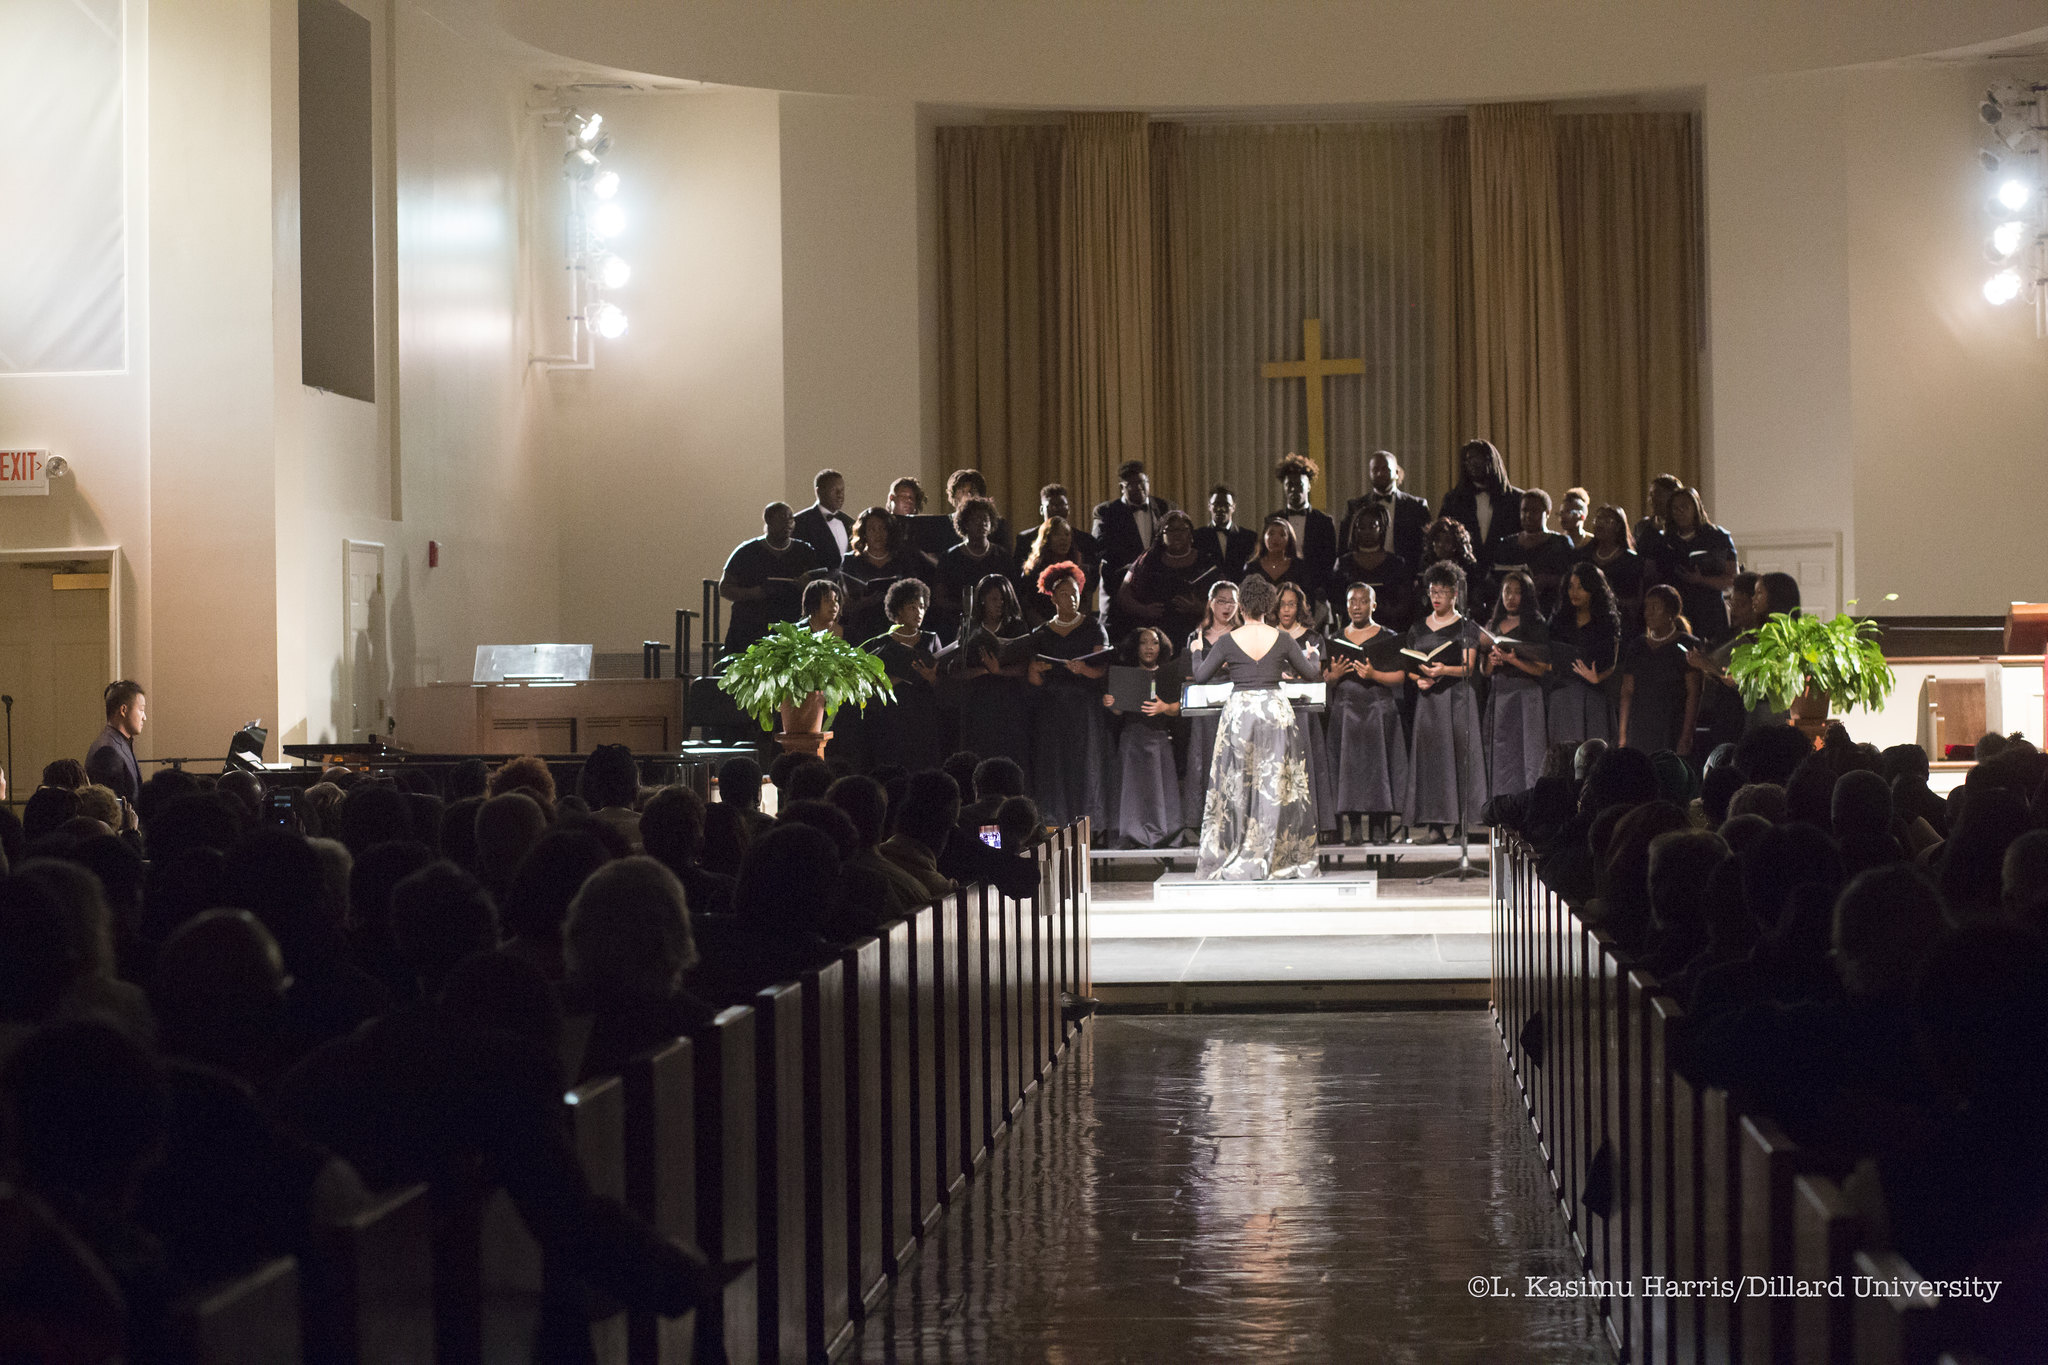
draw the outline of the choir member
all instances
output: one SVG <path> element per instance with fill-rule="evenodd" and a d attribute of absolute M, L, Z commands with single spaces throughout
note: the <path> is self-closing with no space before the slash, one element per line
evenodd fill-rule
<path fill-rule="evenodd" d="M 1682 488 L 1673 491 L 1668 499 L 1665 527 L 1659 541 L 1657 561 L 1659 579 L 1679 589 L 1683 613 L 1698 636 L 1717 639 L 1728 629 L 1726 594 L 1738 570 L 1738 553 L 1728 532 L 1707 520 L 1698 489 Z"/>
<path fill-rule="evenodd" d="M 1309 624 L 1309 600 L 1297 583 L 1279 584 L 1273 620 L 1280 632 L 1294 641 L 1310 665 L 1310 672 L 1301 675 L 1300 681 L 1322 681 L 1325 660 L 1329 651 L 1324 636 Z M 1306 711 L 1297 718 L 1306 743 L 1306 762 L 1316 808 L 1318 829 L 1334 833 L 1337 828 L 1335 791 L 1325 750 L 1325 729 L 1322 718 Z"/>
<path fill-rule="evenodd" d="M 970 499 L 988 499 L 993 520 L 989 532 L 989 538 L 1002 547 L 1006 554 L 1012 549 L 1012 534 L 1008 522 L 996 513 L 995 505 L 989 493 L 985 477 L 979 469 L 967 468 L 954 471 L 947 481 L 946 490 L 957 530 L 959 513 Z"/>
<path fill-rule="evenodd" d="M 1548 518 L 1553 501 L 1546 490 L 1533 488 L 1523 491 L 1519 511 L 1521 530 L 1502 543 L 1491 569 L 1497 579 L 1508 571 L 1519 569 L 1527 573 L 1536 586 L 1537 596 L 1526 608 L 1532 614 L 1538 610 L 1538 603 L 1551 603 L 1566 571 L 1575 556 L 1568 537 L 1549 529 Z"/>
<path fill-rule="evenodd" d="M 1453 562 L 1434 563 L 1422 577 L 1430 602 L 1429 614 L 1409 627 L 1407 648 L 1422 654 L 1442 650 L 1431 660 L 1415 664 L 1417 697 L 1412 728 L 1412 746 L 1403 815 L 1412 832 L 1427 826 L 1437 835 L 1433 842 L 1445 842 L 1453 825 L 1463 832 L 1480 823 L 1488 795 L 1482 735 L 1473 675 L 1476 670 L 1477 631 L 1459 609 L 1466 584 L 1464 574 Z"/>
<path fill-rule="evenodd" d="M 1183 807 L 1192 822 L 1204 808 L 1209 772 L 1219 719 L 1215 714 L 1183 718 L 1187 733 L 1187 750 L 1183 773 Z M 1240 624 L 1239 585 L 1226 581 L 1217 581 L 1211 585 L 1203 622 L 1187 639 L 1183 653 L 1190 666 L 1217 640 Z"/>
<path fill-rule="evenodd" d="M 1579 559 L 1597 566 L 1605 578 L 1623 615 L 1631 620 L 1639 610 L 1648 566 L 1632 544 L 1626 516 L 1618 506 L 1606 503 L 1594 511 L 1589 518 L 1590 547 L 1580 553 Z"/>
<path fill-rule="evenodd" d="M 866 508 L 856 520 L 854 547 L 842 561 L 841 574 L 847 593 L 843 609 L 845 633 L 849 639 L 866 642 L 889 628 L 891 619 L 884 606 L 889 586 L 901 579 L 918 577 L 923 570 L 923 561 L 902 542 L 902 523 L 883 507 Z"/>
<path fill-rule="evenodd" d="M 802 605 L 807 629 L 815 633 L 823 630 L 844 639 L 842 616 L 844 592 L 839 584 L 829 579 L 816 579 L 805 586 Z"/>
<path fill-rule="evenodd" d="M 1045 522 L 1057 517 L 1072 528 L 1070 498 L 1067 490 L 1061 483 L 1046 484 L 1040 494 L 1039 510 L 1040 522 L 1017 538 L 1015 561 L 1021 580 L 1020 593 L 1027 598 L 1035 590 L 1028 585 L 1035 579 L 1036 569 L 1026 572 L 1023 567 L 1035 548 Z M 1071 553 L 1044 559 L 1040 565 L 1057 561 L 1069 557 L 1091 572 L 1091 582 L 1099 562 L 1100 554 L 1092 538 L 1086 532 L 1071 530 L 1072 540 Z"/>
<path fill-rule="evenodd" d="M 1339 554 L 1335 523 L 1330 516 L 1311 505 L 1310 498 L 1313 483 L 1320 473 L 1315 461 L 1291 452 L 1276 463 L 1275 476 L 1282 488 L 1282 507 L 1270 516 L 1286 520 L 1293 531 L 1299 555 L 1319 572 L 1325 571 Z"/>
<path fill-rule="evenodd" d="M 1581 487 L 1574 486 L 1566 491 L 1559 508 L 1559 524 L 1561 533 L 1566 537 L 1575 551 L 1585 549 L 1590 543 L 1591 537 L 1585 526 L 1592 505 L 1589 492 Z"/>
<path fill-rule="evenodd" d="M 828 468 L 819 471 L 814 479 L 815 500 L 813 505 L 796 514 L 793 535 L 813 547 L 820 565 L 837 566 L 852 549 L 853 520 L 844 510 L 846 495 L 846 481 L 839 471 Z"/>
<path fill-rule="evenodd" d="M 1460 480 L 1443 496 L 1438 509 L 1439 518 L 1456 520 L 1466 528 L 1475 557 L 1483 567 L 1492 563 L 1498 544 L 1521 530 L 1520 490 L 1510 483 L 1502 454 L 1489 440 L 1477 439 L 1466 442 L 1459 450 Z"/>
<path fill-rule="evenodd" d="M 1529 790 L 1542 774 L 1548 743 L 1547 709 L 1544 679 L 1552 669 L 1547 657 L 1535 652 L 1548 644 L 1548 631 L 1539 609 L 1537 590 L 1529 573 L 1513 570 L 1501 579 L 1498 603 L 1488 631 L 1492 637 L 1521 642 L 1527 649 L 1492 642 L 1484 660 L 1484 670 L 1491 681 L 1488 700 L 1488 742 L 1493 795 L 1506 796 Z"/>
<path fill-rule="evenodd" d="M 1616 666 L 1620 635 L 1620 620 L 1611 589 L 1601 569 L 1583 560 L 1573 566 L 1566 576 L 1564 598 L 1551 620 L 1549 630 L 1552 644 L 1574 651 L 1567 667 L 1564 653 L 1553 651 L 1553 669 L 1560 682 L 1547 701 L 1550 741 L 1576 744 L 1595 737 L 1612 743 L 1615 731 L 1606 685 Z"/>
<path fill-rule="evenodd" d="M 1371 663 L 1333 653 L 1325 668 L 1328 698 L 1326 727 L 1340 828 L 1348 843 L 1388 843 L 1407 786 L 1408 746 L 1399 703 L 1408 678 L 1404 670 L 1375 669 Z M 1346 622 L 1338 633 L 1345 642 L 1367 649 L 1379 646 L 1393 634 L 1374 619 L 1376 595 L 1371 585 L 1359 582 L 1349 585 L 1346 595 Z"/>
<path fill-rule="evenodd" d="M 1007 572 L 1008 553 L 991 538 L 997 524 L 995 503 L 984 497 L 967 496 L 956 505 L 952 519 L 954 530 L 963 539 L 940 555 L 935 588 L 935 627 L 944 639 L 953 637 L 967 612 L 968 598 L 986 576 Z"/>
<path fill-rule="evenodd" d="M 885 601 L 891 628 L 862 645 L 882 660 L 895 693 L 893 701 L 868 708 L 864 714 L 867 745 L 874 762 L 900 765 L 914 772 L 939 766 L 943 756 L 940 743 L 940 718 L 936 698 L 938 636 L 922 629 L 930 597 L 927 585 L 915 577 L 904 577 L 889 586 Z"/>
<path fill-rule="evenodd" d="M 1349 537 L 1347 553 L 1338 560 L 1329 583 L 1332 602 L 1340 585 L 1364 584 L 1372 588 L 1379 613 L 1378 619 L 1396 633 L 1405 629 L 1409 619 L 1409 605 L 1415 591 L 1415 566 L 1385 547 L 1387 512 L 1379 504 L 1367 503 L 1357 508 L 1346 523 Z"/>
<path fill-rule="evenodd" d="M 1197 532 L 1196 540 L 1213 551 L 1222 578 L 1235 582 L 1242 578 L 1246 565 L 1258 547 L 1258 535 L 1248 528 L 1239 527 L 1234 521 L 1235 503 L 1234 492 L 1225 484 L 1216 484 L 1209 496 L 1210 523 Z"/>
<path fill-rule="evenodd" d="M 1427 528 L 1423 561 L 1418 567 L 1419 573 L 1408 616 L 1410 623 L 1428 612 L 1430 602 L 1422 576 L 1436 563 L 1448 563 L 1457 567 L 1465 580 L 1468 610 L 1480 615 L 1490 614 L 1491 605 L 1490 584 L 1481 572 L 1469 533 L 1464 524 L 1452 518 L 1440 517 Z"/>
<path fill-rule="evenodd" d="M 1313 567 L 1301 555 L 1298 539 L 1290 522 L 1283 516 L 1277 514 L 1268 518 L 1261 530 L 1261 552 L 1247 564 L 1247 576 L 1256 574 L 1275 586 L 1291 583 L 1301 588 L 1312 613 L 1328 566 Z"/>
<path fill-rule="evenodd" d="M 1128 460 L 1118 466 L 1119 498 L 1096 505 L 1090 534 L 1100 556 L 1099 576 L 1109 592 L 1121 583 L 1123 571 L 1155 542 L 1170 504 L 1151 494 L 1149 477 L 1142 461 Z"/>
<path fill-rule="evenodd" d="M 1656 558 L 1665 523 L 1670 496 L 1684 485 L 1676 476 L 1666 473 L 1654 476 L 1645 494 L 1645 514 L 1635 525 L 1633 535 L 1634 548 L 1648 563 Z"/>
<path fill-rule="evenodd" d="M 786 502 L 770 503 L 763 511 L 764 535 L 738 545 L 726 562 L 719 583 L 719 596 L 732 605 L 723 645 L 728 653 L 740 652 L 767 634 L 772 623 L 796 619 L 800 612 L 802 583 L 807 574 L 821 566 L 810 546 L 793 538 L 794 515 Z"/>
<path fill-rule="evenodd" d="M 1099 831 L 1106 828 L 1106 727 L 1099 699 L 1106 668 L 1098 656 L 1108 645 L 1100 623 L 1079 610 L 1086 577 L 1079 565 L 1062 560 L 1039 571 L 1037 590 L 1054 604 L 1053 617 L 1030 633 L 1032 656 L 1026 674 L 1034 692 L 1032 770 L 1034 795 L 1045 820 L 1061 826 L 1088 817 Z"/>
<path fill-rule="evenodd" d="M 1085 579 L 1082 596 L 1084 603 L 1095 595 L 1097 584 L 1092 560 L 1084 559 L 1087 537 L 1073 530 L 1063 518 L 1053 515 L 1033 533 L 1031 550 L 1022 563 L 1020 571 L 1025 588 L 1023 603 L 1027 618 L 1034 626 L 1050 619 L 1055 613 L 1054 602 L 1037 587 L 1046 567 L 1065 562 L 1084 566 Z"/>
<path fill-rule="evenodd" d="M 1368 492 L 1348 501 L 1339 533 L 1340 549 L 1354 545 L 1352 524 L 1366 505 L 1378 506 L 1385 516 L 1380 547 L 1397 556 L 1413 569 L 1421 564 L 1425 529 L 1431 519 L 1426 500 L 1401 490 L 1402 466 L 1392 451 L 1374 451 L 1367 460 Z M 1383 611 L 1391 605 L 1380 593 L 1380 606 Z"/>
<path fill-rule="evenodd" d="M 1690 753 L 1699 701 L 1701 674 L 1686 663 L 1686 655 L 1701 648 L 1701 641 L 1686 631 L 1680 614 L 1681 594 L 1667 584 L 1656 584 L 1645 593 L 1643 633 L 1631 640 L 1620 661 L 1621 684 L 1618 733 L 1620 745 L 1653 754 L 1669 750 L 1683 757 Z"/>
<path fill-rule="evenodd" d="M 1132 631 L 1120 647 L 1116 663 L 1155 675 L 1155 695 L 1145 701 L 1140 712 L 1116 715 L 1116 760 L 1112 770 L 1115 795 L 1112 807 L 1113 829 L 1122 848 L 1164 848 L 1178 839 L 1186 824 L 1175 747 L 1180 688 L 1168 637 L 1157 627 L 1141 626 Z M 1110 707 L 1115 700 L 1105 692 L 1101 703 Z"/>
<path fill-rule="evenodd" d="M 1030 696 L 1025 678 L 1028 670 L 1025 661 L 1004 662 L 1005 647 L 1028 632 L 1013 585 L 1005 574 L 989 574 L 973 588 L 974 607 L 961 629 L 951 675 L 959 687 L 960 747 L 986 758 L 1001 757 L 1012 759 L 1028 773 L 1031 754 Z"/>
<path fill-rule="evenodd" d="M 1191 517 L 1177 509 L 1164 514 L 1161 538 L 1132 565 L 1123 584 L 1116 590 L 1109 614 L 1109 633 L 1121 636 L 1137 625 L 1157 626 L 1171 639 L 1184 638 L 1202 619 L 1207 585 L 1219 575 L 1219 566 L 1195 534 Z"/>
<path fill-rule="evenodd" d="M 919 480 L 913 476 L 905 476 L 898 479 L 891 485 L 888 502 L 888 510 L 894 517 L 905 518 L 923 514 L 927 501 L 927 496 Z"/>

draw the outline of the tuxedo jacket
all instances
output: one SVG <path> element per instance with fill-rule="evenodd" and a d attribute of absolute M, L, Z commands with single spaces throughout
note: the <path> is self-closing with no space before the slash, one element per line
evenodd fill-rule
<path fill-rule="evenodd" d="M 1234 526 L 1220 533 L 1212 524 L 1196 527 L 1194 538 L 1196 545 L 1208 553 L 1220 567 L 1220 577 L 1232 581 L 1242 580 L 1247 564 L 1258 550 L 1258 534 L 1250 528 Z"/>
<path fill-rule="evenodd" d="M 815 503 L 795 515 L 792 534 L 794 538 L 811 546 L 817 553 L 821 564 L 838 565 L 846 553 L 840 550 L 829 529 L 827 516 L 840 522 L 845 529 L 850 545 L 854 529 L 852 517 L 843 511 L 829 515 Z"/>
<path fill-rule="evenodd" d="M 1120 498 L 1095 506 L 1090 533 L 1105 565 L 1120 570 L 1136 560 L 1158 536 L 1162 518 L 1172 507 L 1166 500 L 1153 495 L 1150 501 L 1152 536 L 1150 541 L 1141 536 L 1133 509 Z M 1111 580 L 1111 573 L 1104 572 L 1105 585 Z"/>
<path fill-rule="evenodd" d="M 1521 501 L 1524 490 L 1513 487 L 1492 498 L 1492 513 L 1487 535 L 1481 540 L 1476 497 L 1460 486 L 1455 486 L 1444 494 L 1438 510 L 1440 516 L 1457 520 L 1465 526 L 1471 538 L 1473 551 L 1483 569 L 1491 566 L 1502 543 L 1518 534 L 1521 528 Z"/>
<path fill-rule="evenodd" d="M 1328 574 L 1339 554 L 1336 522 L 1327 514 L 1313 507 L 1306 510 L 1301 544 L 1299 548 L 1301 559 L 1319 574 Z M 1287 516 L 1285 509 L 1278 509 L 1268 516 Z"/>
<path fill-rule="evenodd" d="M 1421 497 L 1409 494 L 1396 488 L 1393 493 L 1393 527 L 1391 551 L 1411 566 L 1421 564 L 1425 528 L 1431 518 L 1427 502 Z M 1339 530 L 1338 543 L 1340 555 L 1350 550 L 1354 518 L 1377 496 L 1369 492 L 1348 501 Z"/>

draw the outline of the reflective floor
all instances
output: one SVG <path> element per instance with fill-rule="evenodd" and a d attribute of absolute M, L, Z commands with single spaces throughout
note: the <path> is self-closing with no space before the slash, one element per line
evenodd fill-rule
<path fill-rule="evenodd" d="M 1578 1271 L 1487 1013 L 1483 1010 L 1312 1015 L 1121 1016 L 1094 1020 L 914 1262 L 854 1350 L 865 1361 L 1053 1362 L 1057 1365 L 1139 1361 L 1572 1362 L 1612 1360 L 1594 1314 L 1577 1301 L 1469 1296 L 1468 1280 L 1497 1276 L 1513 1290 L 1525 1276 L 1572 1277 Z"/>

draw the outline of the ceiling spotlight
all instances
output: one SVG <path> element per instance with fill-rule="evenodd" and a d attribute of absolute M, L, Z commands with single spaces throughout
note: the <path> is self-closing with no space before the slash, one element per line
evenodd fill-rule
<path fill-rule="evenodd" d="M 564 161 L 565 175 L 574 182 L 580 184 L 587 184 L 598 171 L 599 159 L 587 149 L 577 148 L 565 154 Z"/>
<path fill-rule="evenodd" d="M 615 255 L 606 255 L 601 262 L 598 271 L 600 280 L 604 288 L 611 290 L 623 288 L 631 278 L 631 268 L 629 263 Z"/>
<path fill-rule="evenodd" d="M 2009 221 L 2000 224 L 1995 228 L 1992 237 L 1993 248 L 2001 258 L 2011 256 L 2021 245 L 2026 225 L 2020 221 Z"/>
<path fill-rule="evenodd" d="M 1987 98 L 1980 106 L 1980 118 L 1988 125 L 1995 126 L 2001 122 L 2003 115 L 2003 110 L 1995 98 L 1987 94 Z"/>
<path fill-rule="evenodd" d="M 1996 174 L 2001 164 L 2000 156 L 1992 150 L 1981 150 L 1979 156 L 1980 163 L 1986 172 Z"/>
<path fill-rule="evenodd" d="M 603 120 L 603 115 L 594 113 L 583 117 L 577 132 L 577 140 L 586 145 L 592 144 L 600 137 Z M 1995 118 L 1986 121 L 1996 122 Z"/>
<path fill-rule="evenodd" d="M 2007 269 L 1991 277 L 1984 286 L 1984 295 L 1988 301 L 1994 305 L 2002 305 L 2011 301 L 2021 293 L 2022 281 L 2016 271 Z"/>
<path fill-rule="evenodd" d="M 620 179 L 616 171 L 603 171 L 597 175 L 591 184 L 592 193 L 600 200 L 608 200 L 614 197 L 620 187 Z"/>
<path fill-rule="evenodd" d="M 1996 196 L 1999 203 L 2007 209 L 2017 211 L 2027 204 L 2031 195 L 2031 188 L 2024 182 L 2017 179 L 2006 179 L 1998 188 Z"/>
<path fill-rule="evenodd" d="M 593 324 L 598 334 L 607 339 L 616 339 L 626 333 L 628 322 L 626 314 L 614 304 L 607 302 L 600 305 L 595 314 Z"/>
<path fill-rule="evenodd" d="M 603 203 L 598 208 L 591 218 L 591 228 L 598 237 L 607 239 L 619 235 L 625 228 L 625 217 L 622 207 L 615 203 Z"/>

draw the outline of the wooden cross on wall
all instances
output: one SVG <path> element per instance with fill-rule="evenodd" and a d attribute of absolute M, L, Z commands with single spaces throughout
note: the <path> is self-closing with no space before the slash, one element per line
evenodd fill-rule
<path fill-rule="evenodd" d="M 1322 354 L 1322 334 L 1320 318 L 1303 320 L 1303 360 L 1266 362 L 1262 367 L 1262 376 L 1267 379 L 1301 379 L 1306 380 L 1308 455 L 1326 473 L 1323 482 L 1327 483 L 1326 425 L 1323 379 L 1328 376 L 1364 373 L 1362 358 L 1324 358 Z"/>

